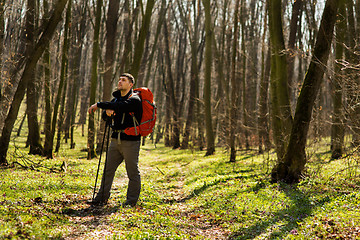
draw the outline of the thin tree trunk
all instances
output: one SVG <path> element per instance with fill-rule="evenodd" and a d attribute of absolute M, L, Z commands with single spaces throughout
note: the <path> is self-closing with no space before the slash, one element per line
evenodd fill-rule
<path fill-rule="evenodd" d="M 332 159 L 337 159 L 341 157 L 343 153 L 344 134 L 343 115 L 342 108 L 343 110 L 343 98 L 342 94 L 343 90 L 343 80 L 341 68 L 340 63 L 343 59 L 344 48 L 343 45 L 345 37 L 346 25 L 346 17 L 345 2 L 341 1 L 339 8 L 339 18 L 336 24 L 336 39 L 335 56 L 336 60 L 335 65 L 335 76 L 332 82 L 333 89 L 333 96 L 332 94 L 333 102 L 333 114 L 331 130 L 331 145 Z"/>
<path fill-rule="evenodd" d="M 211 17 L 210 0 L 203 0 L 204 9 L 205 15 L 205 27 L 206 31 L 205 42 L 205 74 L 204 93 L 205 113 L 206 135 L 207 150 L 205 156 L 213 155 L 215 151 L 215 142 L 213 129 L 211 109 L 211 85 L 212 51 L 212 37 L 213 31 L 211 25 Z"/>
<path fill-rule="evenodd" d="M 28 78 L 32 71 L 35 67 L 39 59 L 43 53 L 54 33 L 56 29 L 57 25 L 61 19 L 62 13 L 68 0 L 59 0 L 56 4 L 52 15 L 45 29 L 30 56 L 32 57 L 26 61 L 26 65 L 21 77 L 21 78 L 8 114 L 6 119 L 0 140 L 0 164 L 7 164 L 6 157 L 10 139 L 11 133 L 19 111 L 21 103 L 23 99 L 27 85 Z"/>
<path fill-rule="evenodd" d="M 98 65 L 99 43 L 99 37 L 101 17 L 102 1 L 103 0 L 97 0 L 96 5 L 96 17 L 95 22 L 93 42 L 91 70 L 91 76 L 90 99 L 90 104 L 95 103 L 96 94 L 96 90 L 98 79 Z M 89 160 L 95 157 L 96 157 L 95 149 L 94 145 L 95 141 L 95 124 L 94 122 L 95 114 L 90 114 L 89 116 L 88 133 L 88 155 L 87 157 Z"/>
<path fill-rule="evenodd" d="M 103 82 L 102 101 L 110 101 L 111 97 L 111 93 L 112 89 L 111 88 L 113 76 L 113 70 L 116 46 L 116 37 L 118 17 L 119 7 L 119 0 L 110 0 L 108 10 L 106 22 L 106 39 L 105 62 L 105 66 Z M 105 129 L 105 121 L 101 121 L 100 126 L 100 130 L 97 136 L 97 148 L 96 152 L 100 153 L 100 149 L 101 145 L 100 142 L 103 136 Z"/>
<path fill-rule="evenodd" d="M 199 13 L 197 10 L 198 1 L 194 0 L 192 1 L 193 11 L 193 27 L 189 26 L 192 23 L 188 20 L 190 16 L 185 16 L 180 1 L 177 1 L 178 6 L 183 25 L 184 24 L 187 31 L 190 39 L 191 59 L 190 80 L 189 99 L 187 112 L 187 116 L 184 130 L 183 135 L 183 139 L 181 145 L 181 149 L 186 149 L 189 147 L 189 143 L 193 124 L 194 120 L 194 109 L 196 101 L 196 84 L 199 80 L 198 79 L 198 47 L 199 35 L 198 31 L 199 27 L 198 25 Z"/>
<path fill-rule="evenodd" d="M 60 77 L 60 81 L 64 82 L 64 84 L 63 89 L 61 94 L 60 111 L 58 119 L 54 118 L 53 121 L 58 122 L 57 140 L 55 150 L 55 152 L 58 152 L 60 148 L 61 134 L 63 127 L 64 118 L 65 110 L 65 105 L 66 95 L 68 80 L 68 66 L 69 62 L 68 55 L 69 49 L 70 35 L 70 31 L 71 7 L 71 0 L 68 4 L 66 14 L 65 24 L 64 35 L 64 42 L 63 47 L 61 72 L 62 74 Z M 54 134 L 55 134 L 55 129 L 52 129 Z M 60 94 L 60 90 L 59 88 L 59 92 Z"/>
<path fill-rule="evenodd" d="M 44 128 L 45 138 L 43 154 L 46 157 L 45 150 L 50 148 L 49 144 L 51 144 L 51 117 L 52 111 L 51 88 L 50 77 L 51 79 L 50 67 L 51 63 L 50 62 L 50 58 L 49 43 L 44 52 L 43 58 L 44 72 L 44 82 L 43 86 L 44 88 L 45 110 L 45 119 Z M 49 20 L 49 11 L 48 2 L 44 0 L 44 20 L 47 21 Z"/>
<path fill-rule="evenodd" d="M 159 14 L 158 22 L 152 49 L 147 63 L 148 65 L 147 74 L 144 82 L 144 86 L 148 86 L 149 82 L 149 79 L 152 74 L 151 73 L 152 66 L 153 60 L 156 50 L 157 44 L 161 31 L 164 19 L 165 19 L 167 6 L 166 0 L 162 0 L 161 7 Z"/>
<path fill-rule="evenodd" d="M 259 153 L 263 152 L 262 146 L 264 145 L 266 151 L 269 151 L 271 147 L 271 143 L 269 137 L 269 127 L 268 112 L 269 114 L 268 107 L 268 94 L 269 84 L 270 70 L 271 52 L 270 48 L 268 49 L 266 60 L 264 56 L 262 61 L 264 66 L 262 70 L 262 74 L 260 82 L 259 105 L 258 125 L 259 145 Z M 265 55 L 264 50 L 263 51 L 262 55 Z"/>
<path fill-rule="evenodd" d="M 308 131 L 313 108 L 323 77 L 325 65 L 326 66 L 331 46 L 339 1 L 337 0 L 327 0 L 325 6 L 311 62 L 308 69 L 297 103 L 295 115 L 289 143 L 284 158 L 278 159 L 278 164 L 273 168 L 271 176 L 273 182 L 282 181 L 289 183 L 293 183 L 298 182 L 300 178 L 306 163 L 306 156 L 305 149 Z"/>
<path fill-rule="evenodd" d="M 179 119 L 178 104 L 175 93 L 175 85 L 174 83 L 172 69 L 170 51 L 170 38 L 166 21 L 164 21 L 163 26 L 164 33 L 165 47 L 164 52 L 165 50 L 165 56 L 167 68 L 167 74 L 166 81 L 167 93 L 171 101 L 171 105 L 172 107 L 171 112 L 173 123 L 172 147 L 175 149 L 180 147 L 180 132 Z"/>
<path fill-rule="evenodd" d="M 235 6 L 234 17 L 234 23 L 233 38 L 232 47 L 231 80 L 231 97 L 230 120 L 229 119 L 230 127 L 230 132 L 229 130 L 230 135 L 229 140 L 230 138 L 229 146 L 230 144 L 230 162 L 235 162 L 236 156 L 236 147 L 235 140 L 237 124 L 238 99 L 238 85 L 236 72 L 237 60 L 238 45 L 239 27 L 239 10 L 240 0 L 236 0 Z"/>
<path fill-rule="evenodd" d="M 146 39 L 147 33 L 149 31 L 150 27 L 150 23 L 152 14 L 152 10 L 155 3 L 155 0 L 148 0 L 147 2 L 145 14 L 143 18 L 142 24 L 141 27 L 137 41 L 135 45 L 134 59 L 132 65 L 131 69 L 131 73 L 134 77 L 136 80 L 139 73 L 140 66 L 142 57 L 143 57 L 144 48 L 144 44 Z"/>
<path fill-rule="evenodd" d="M 347 114 L 350 120 L 349 124 L 349 128 L 352 134 L 352 144 L 355 148 L 360 146 L 360 107 L 358 99 L 360 94 L 359 90 L 360 86 L 360 77 L 357 69 L 352 67 L 360 62 L 360 57 L 356 53 L 360 52 L 360 48 L 359 44 L 360 38 L 360 28 L 359 24 L 360 18 L 360 1 L 358 0 L 355 6 L 355 13 L 354 10 L 354 4 L 353 0 L 347 0 L 348 31 L 347 38 L 347 45 L 349 46 L 346 50 L 346 62 L 350 62 L 350 68 L 346 69 L 348 80 L 346 86 L 347 90 L 346 92 L 348 96 L 347 101 L 348 110 Z M 359 23 L 355 27 L 355 22 Z"/>
<path fill-rule="evenodd" d="M 287 50 L 287 64 L 288 62 L 287 68 L 288 66 L 287 73 L 289 90 L 290 94 L 290 98 L 293 99 L 291 96 L 294 96 L 294 84 L 296 83 L 294 80 L 294 71 L 295 57 L 297 54 L 295 53 L 296 49 L 295 48 L 296 38 L 298 30 L 298 25 L 301 13 L 303 2 L 303 0 L 297 0 L 293 2 L 292 10 L 292 14 L 290 24 L 290 30 L 288 43 Z"/>

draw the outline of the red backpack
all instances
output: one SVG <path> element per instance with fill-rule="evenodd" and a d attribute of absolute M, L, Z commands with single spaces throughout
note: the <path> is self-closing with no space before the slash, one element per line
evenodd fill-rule
<path fill-rule="evenodd" d="M 152 133 L 156 121 L 156 117 L 157 111 L 152 92 L 147 88 L 143 87 L 142 88 L 138 88 L 134 89 L 134 93 L 139 95 L 139 96 L 142 101 L 142 105 L 143 111 L 141 120 L 139 125 L 134 115 L 134 113 L 130 113 L 133 118 L 134 122 L 134 127 L 129 127 L 124 130 L 125 134 L 137 136 L 137 135 L 146 136 Z"/>

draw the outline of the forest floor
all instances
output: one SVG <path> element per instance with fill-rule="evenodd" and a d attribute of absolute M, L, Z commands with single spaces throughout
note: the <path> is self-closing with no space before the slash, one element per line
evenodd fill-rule
<path fill-rule="evenodd" d="M 20 138 L 9 152 L 9 161 L 12 167 L 0 169 L 0 239 L 360 239 L 360 158 L 355 152 L 341 159 L 331 162 L 326 144 L 315 146 L 313 153 L 308 152 L 309 158 L 305 175 L 298 185 L 275 184 L 269 183 L 269 174 L 274 163 L 275 153 L 258 154 L 254 151 L 238 151 L 237 161 L 233 163 L 228 162 L 229 154 L 222 149 L 217 149 L 215 155 L 204 157 L 205 152 L 192 150 L 174 150 L 160 145 L 156 147 L 149 144 L 142 147 L 140 154 L 140 169 L 142 177 L 142 186 L 141 199 L 135 208 L 124 208 L 120 205 L 126 198 L 127 179 L 124 165 L 120 166 L 116 175 L 109 204 L 102 207 L 90 207 L 86 203 L 92 196 L 97 167 L 98 159 L 86 160 L 86 152 L 80 151 L 82 146 L 79 142 L 75 151 L 65 147 L 51 160 L 29 155 Z M 19 164 L 26 166 L 31 167 L 26 169 Z M 66 162 L 66 167 L 60 167 Z"/>

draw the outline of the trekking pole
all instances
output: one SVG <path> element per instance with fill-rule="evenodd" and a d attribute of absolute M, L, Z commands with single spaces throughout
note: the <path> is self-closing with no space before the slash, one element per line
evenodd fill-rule
<path fill-rule="evenodd" d="M 101 160 L 103 148 L 106 136 L 107 128 L 109 128 L 108 131 L 109 132 L 110 130 L 110 124 L 106 121 L 105 129 L 102 143 L 100 151 L 100 155 L 99 160 L 97 171 L 95 182 L 95 186 L 94 187 L 92 200 L 94 201 L 96 189 L 97 184 L 98 176 L 99 173 Z M 109 133 L 107 134 L 109 135 Z"/>
<path fill-rule="evenodd" d="M 105 173 L 107 165 L 108 159 L 108 149 L 110 138 L 110 128 L 111 122 L 110 122 L 106 125 L 108 125 L 108 134 L 106 147 L 106 151 L 105 162 L 103 172 L 103 178 L 102 180 L 105 187 L 105 181 L 106 173 Z M 104 199 L 104 186 L 102 189 L 102 199 Z"/>

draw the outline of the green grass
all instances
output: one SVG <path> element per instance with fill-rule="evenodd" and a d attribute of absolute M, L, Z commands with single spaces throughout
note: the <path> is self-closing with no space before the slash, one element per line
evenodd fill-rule
<path fill-rule="evenodd" d="M 228 153 L 219 148 L 214 156 L 204 157 L 205 151 L 173 150 L 160 145 L 156 148 L 149 144 L 141 148 L 140 167 L 142 178 L 142 189 L 140 202 L 136 208 L 122 208 L 121 203 L 125 200 L 127 180 L 123 164 L 119 168 L 115 180 L 109 204 L 101 208 L 89 208 L 85 201 L 91 199 L 97 167 L 98 159 L 86 160 L 86 152 L 81 151 L 86 145 L 86 139 L 78 136 L 76 149 L 71 151 L 65 143 L 61 151 L 51 161 L 35 156 L 28 156 L 24 137 L 16 138 L 9 151 L 9 161 L 22 163 L 34 161 L 35 170 L 25 169 L 16 164 L 12 168 L 0 169 L 2 177 L 0 181 L 0 239 L 70 239 L 74 238 L 91 239 L 282 239 L 360 239 L 360 192 L 359 157 L 355 154 L 336 161 L 329 161 L 330 157 L 325 145 L 315 146 L 308 164 L 304 178 L 297 186 L 269 183 L 269 176 L 275 155 L 273 153 L 260 155 L 250 151 L 239 151 L 236 163 L 228 163 Z M 64 160 L 67 164 L 66 172 L 59 171 Z"/>

